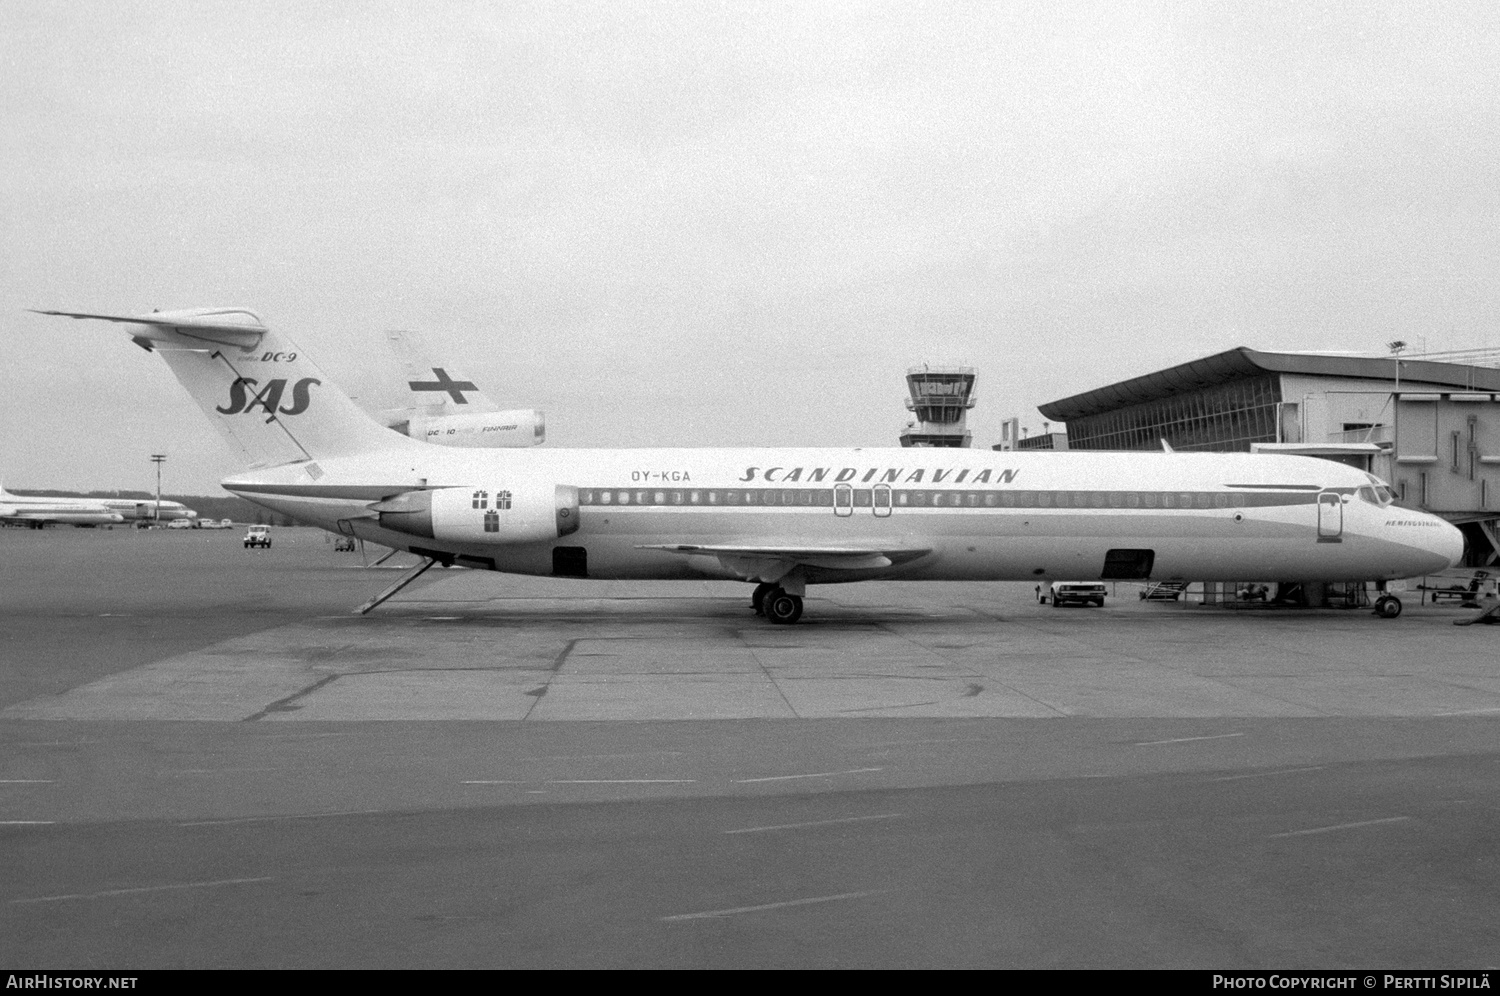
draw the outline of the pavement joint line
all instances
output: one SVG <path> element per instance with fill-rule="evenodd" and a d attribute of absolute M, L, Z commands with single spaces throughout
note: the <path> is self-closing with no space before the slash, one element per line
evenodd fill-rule
<path fill-rule="evenodd" d="M 546 680 L 539 689 L 526 693 L 532 696 L 532 701 L 525 713 L 521 718 L 522 722 L 527 721 L 549 691 L 552 683 L 560 674 L 564 666 L 576 647 L 581 638 L 573 638 L 567 640 L 562 650 L 558 653 L 553 662 Z"/>
<path fill-rule="evenodd" d="M 545 780 L 543 784 L 565 785 L 570 784 L 672 784 L 695 783 L 697 779 L 569 779 L 563 780 L 558 779 L 554 780 Z"/>
<path fill-rule="evenodd" d="M 57 821 L 45 820 L 0 820 L 0 825 L 52 825 Z"/>
<path fill-rule="evenodd" d="M 745 630 L 736 630 L 736 635 L 761 670 L 766 679 L 776 691 L 778 695 L 795 720 L 803 718 L 787 695 L 774 674 L 762 659 L 757 651 L 757 647 L 745 639 Z"/>
<path fill-rule="evenodd" d="M 886 890 L 869 890 L 818 897 L 813 897 L 795 900 L 695 913 L 673 915 L 660 918 L 665 922 L 671 922 L 713 918 L 785 908 L 845 900 L 857 899 L 880 894 Z"/>
<path fill-rule="evenodd" d="M 274 877 L 262 877 L 222 880 L 203 882 L 161 885 L 109 890 L 93 893 L 71 894 L 10 900 L 10 904 L 23 904 L 80 899 L 90 899 L 160 891 L 215 887 L 273 881 Z"/>
<path fill-rule="evenodd" d="M 1227 734 L 1180 738 L 1147 742 L 1138 742 L 1133 746 L 1144 746 L 1163 745 L 1211 740 L 1234 738 L 1246 736 L 1243 732 Z"/>
<path fill-rule="evenodd" d="M 733 779 L 731 783 L 738 784 L 758 783 L 811 778 L 821 778 L 849 774 L 877 772 L 883 770 L 881 766 L 830 772 L 800 774 L 773 776 L 743 779 Z"/>
<path fill-rule="evenodd" d="M 286 820 L 309 819 L 358 815 L 372 815 L 381 813 L 381 810 L 356 810 L 354 811 L 341 811 L 301 814 L 291 814 L 255 817 L 229 818 L 224 819 L 182 822 L 175 824 L 180 827 L 211 826 Z"/>
<path fill-rule="evenodd" d="M 1208 782 L 1221 782 L 1268 777 L 1323 770 L 1326 766 L 1314 766 L 1284 769 L 1266 772 L 1258 772 L 1236 775 L 1211 778 Z"/>
<path fill-rule="evenodd" d="M 889 710 L 917 708 L 930 705 L 940 704 L 940 699 L 920 702 L 895 704 L 836 710 L 841 714 L 875 712 Z"/>
<path fill-rule="evenodd" d="M 1492 707 L 1488 708 L 1435 713 L 1434 716 L 1451 716 L 1474 715 L 1496 713 L 1500 713 L 1500 707 Z"/>
<path fill-rule="evenodd" d="M 1309 829 L 1285 832 L 1269 835 L 1268 839 L 1272 839 L 1326 833 L 1340 830 L 1400 822 L 1413 819 L 1409 816 L 1398 816 Z"/>
<path fill-rule="evenodd" d="M 723 831 L 724 835 L 729 835 L 805 828 L 900 818 L 905 814 L 898 813 L 880 814 L 767 826 L 744 828 Z"/>
<path fill-rule="evenodd" d="M 324 676 L 324 677 L 300 690 L 271 703 L 259 711 L 245 718 L 242 722 L 256 722 L 273 713 L 287 711 L 296 700 L 312 693 L 340 677 L 339 673 Z M 333 653 L 330 657 L 355 645 L 348 644 Z"/>
<path fill-rule="evenodd" d="M 50 779 L 0 779 L 0 784 L 52 784 L 56 780 Z"/>
<path fill-rule="evenodd" d="M 34 747 L 57 746 L 79 746 L 91 744 L 100 742 L 95 740 L 85 740 L 81 741 L 63 741 L 41 742 L 20 742 L 3 745 L 10 747 Z"/>

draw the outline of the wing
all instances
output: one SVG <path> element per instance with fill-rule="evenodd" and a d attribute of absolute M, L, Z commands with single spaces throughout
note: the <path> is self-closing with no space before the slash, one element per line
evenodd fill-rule
<path fill-rule="evenodd" d="M 798 568 L 813 568 L 821 572 L 858 571 L 877 570 L 905 563 L 930 553 L 930 549 L 899 548 L 702 544 L 679 544 L 637 545 L 637 549 L 650 549 L 691 556 L 714 556 L 728 570 L 749 580 L 778 581 Z"/>

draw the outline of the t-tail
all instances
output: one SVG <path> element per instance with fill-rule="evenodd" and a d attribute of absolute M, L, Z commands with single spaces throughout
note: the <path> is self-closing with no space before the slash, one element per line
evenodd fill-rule
<path fill-rule="evenodd" d="M 232 448 L 243 454 L 247 466 L 263 467 L 421 445 L 392 433 L 365 413 L 285 335 L 267 327 L 256 313 L 243 309 L 203 308 L 129 316 L 51 311 L 36 313 L 83 319 L 95 319 L 123 324 L 137 346 L 159 353 Z"/>

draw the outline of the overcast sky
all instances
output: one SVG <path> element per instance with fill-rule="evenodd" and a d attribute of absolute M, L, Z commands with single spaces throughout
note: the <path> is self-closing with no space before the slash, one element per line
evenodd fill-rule
<path fill-rule="evenodd" d="M 290 335 L 354 394 L 401 381 L 379 332 L 412 327 L 501 404 L 546 410 L 549 446 L 896 445 L 908 365 L 957 359 L 978 368 L 975 446 L 992 445 L 1007 415 L 1039 430 L 1038 404 L 1228 348 L 1380 350 L 1393 337 L 1434 349 L 1500 345 L 1500 4 L 1476 3 L 867 3 L 230 3 L 7 1 L 0 5 L 0 418 L 0 481 L 18 488 L 149 488 L 151 452 L 167 452 L 166 489 L 207 494 L 239 467 L 164 365 L 111 326 L 26 315 L 25 307 L 130 312 L 208 305 L 245 305 Z"/>

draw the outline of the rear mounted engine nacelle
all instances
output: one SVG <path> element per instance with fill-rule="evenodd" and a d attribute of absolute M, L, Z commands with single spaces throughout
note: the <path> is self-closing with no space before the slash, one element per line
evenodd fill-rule
<path fill-rule="evenodd" d="M 543 412 L 535 410 L 506 411 L 428 416 L 416 416 L 390 427 L 412 438 L 440 445 L 467 448 L 525 448 L 541 444 L 545 438 L 545 421 Z"/>
<path fill-rule="evenodd" d="M 571 485 L 523 485 L 451 488 L 407 492 L 371 506 L 381 527 L 425 538 L 466 543 L 508 544 L 551 541 L 576 532 L 580 524 L 578 489 Z"/>

